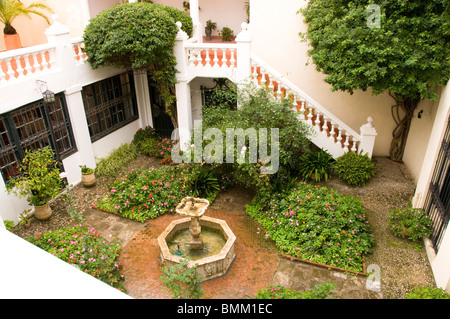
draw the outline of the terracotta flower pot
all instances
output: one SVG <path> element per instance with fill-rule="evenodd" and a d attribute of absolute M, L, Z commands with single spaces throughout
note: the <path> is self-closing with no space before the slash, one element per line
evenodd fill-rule
<path fill-rule="evenodd" d="M 44 220 L 49 219 L 52 213 L 51 208 L 47 202 L 46 204 L 45 204 L 41 206 L 34 206 L 35 210 L 34 214 L 37 219 L 40 220 Z"/>
<path fill-rule="evenodd" d="M 20 39 L 19 34 L 4 34 L 4 38 L 5 44 L 7 50 L 12 50 L 22 48 L 21 42 Z"/>
<path fill-rule="evenodd" d="M 95 176 L 94 172 L 90 172 L 92 173 L 82 173 L 82 182 L 84 186 L 89 187 L 95 184 L 96 179 Z"/>

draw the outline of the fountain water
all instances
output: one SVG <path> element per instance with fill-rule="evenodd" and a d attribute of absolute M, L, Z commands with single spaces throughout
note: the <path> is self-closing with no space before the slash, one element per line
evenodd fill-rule
<path fill-rule="evenodd" d="M 171 222 L 161 235 L 158 238 L 158 242 L 161 249 L 161 261 L 169 267 L 174 264 L 178 263 L 184 258 L 189 257 L 191 266 L 197 263 L 197 271 L 202 279 L 202 281 L 218 277 L 226 273 L 235 257 L 234 244 L 236 238 L 224 220 L 203 216 L 209 205 L 209 201 L 205 199 L 190 197 L 185 197 L 176 208 L 176 212 L 181 215 L 187 217 Z"/>

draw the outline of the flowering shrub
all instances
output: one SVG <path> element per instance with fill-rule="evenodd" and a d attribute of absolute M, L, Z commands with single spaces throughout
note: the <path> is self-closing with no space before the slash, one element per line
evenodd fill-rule
<path fill-rule="evenodd" d="M 323 299 L 334 296 L 331 290 L 337 289 L 334 283 L 328 282 L 316 285 L 313 289 L 304 292 L 300 292 L 287 288 L 280 286 L 273 286 L 261 289 L 256 293 L 255 299 Z"/>
<path fill-rule="evenodd" d="M 364 212 L 362 205 L 358 199 L 350 196 L 344 196 L 333 190 L 318 186 L 314 186 L 301 182 L 296 185 L 292 190 L 284 193 L 273 194 L 267 201 L 257 197 L 247 208 L 247 213 L 259 222 L 266 230 L 266 236 L 272 238 L 283 253 L 290 256 L 351 270 L 363 271 L 363 255 L 369 253 L 371 248 L 374 244 L 374 238 Z"/>
<path fill-rule="evenodd" d="M 430 233 L 431 220 L 424 211 L 420 209 L 406 208 L 397 208 L 389 212 L 389 217 L 388 224 L 396 236 L 408 238 L 412 240 L 416 240 L 429 235 Z"/>
<path fill-rule="evenodd" d="M 39 233 L 32 237 L 27 238 L 28 241 L 40 248 L 74 266 L 84 272 L 124 292 L 125 292 L 124 286 L 123 265 L 117 261 L 121 250 L 121 247 L 118 241 L 109 243 L 103 238 L 92 228 L 77 226 L 68 226 L 61 229 L 48 231 L 43 233 Z"/>
<path fill-rule="evenodd" d="M 410 292 L 405 295 L 405 299 L 450 299 L 450 294 L 445 292 L 442 288 L 433 288 L 429 286 L 425 287 L 421 287 L 415 286 L 411 292 Z"/>
<path fill-rule="evenodd" d="M 174 144 L 172 140 L 167 138 L 161 138 L 155 130 L 151 127 L 147 127 L 144 129 L 139 129 L 135 134 L 133 139 L 133 143 L 138 146 L 139 150 L 144 154 L 155 157 L 161 159 L 160 163 L 167 165 L 174 165 L 171 155 Z"/>
<path fill-rule="evenodd" d="M 43 205 L 57 196 L 63 187 L 63 181 L 60 175 L 60 171 L 58 167 L 58 162 L 54 160 L 54 152 L 49 146 L 35 151 L 25 151 L 25 156 L 19 167 L 20 175 L 10 180 L 7 184 L 7 191 L 16 195 L 21 198 L 26 196 L 30 205 L 39 206 Z"/>
<path fill-rule="evenodd" d="M 175 213 L 175 207 L 185 195 L 185 190 L 183 186 L 183 178 L 178 177 L 173 168 L 161 168 L 159 169 L 152 168 L 142 170 L 134 169 L 125 174 L 120 174 L 109 186 L 110 194 L 99 202 L 96 207 L 109 211 L 118 212 L 124 217 L 143 222 L 149 218 L 154 218 L 166 212 Z"/>

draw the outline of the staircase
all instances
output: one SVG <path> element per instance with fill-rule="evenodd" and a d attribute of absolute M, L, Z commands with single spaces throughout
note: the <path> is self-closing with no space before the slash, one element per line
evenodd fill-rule
<path fill-rule="evenodd" d="M 336 159 L 347 152 L 363 152 L 372 157 L 373 149 L 377 133 L 372 123 L 374 118 L 369 117 L 366 123 L 360 127 L 360 133 L 356 132 L 281 74 L 250 51 L 251 38 L 247 29 L 247 23 L 242 23 L 242 30 L 236 38 L 236 43 L 208 43 L 198 42 L 193 38 L 189 39 L 180 29 L 177 41 L 175 53 L 178 62 L 177 69 L 181 72 L 177 75 L 179 83 L 187 83 L 196 77 L 208 77 L 212 78 L 225 77 L 236 83 L 238 87 L 252 84 L 258 87 L 264 87 L 272 93 L 276 99 L 289 98 L 292 102 L 291 109 L 297 113 L 298 120 L 303 122 L 311 127 L 314 134 L 308 137 L 314 144 L 327 151 Z M 182 108 L 181 102 L 178 110 Z"/>

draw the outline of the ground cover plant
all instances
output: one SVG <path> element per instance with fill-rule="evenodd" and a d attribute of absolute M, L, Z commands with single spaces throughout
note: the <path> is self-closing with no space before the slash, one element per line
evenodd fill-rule
<path fill-rule="evenodd" d="M 133 169 L 126 173 L 121 173 L 109 186 L 109 194 L 96 204 L 96 208 L 118 213 L 127 218 L 143 222 L 150 218 L 155 218 L 167 212 L 175 213 L 175 207 L 186 194 L 182 178 L 178 176 L 177 171 L 173 168 L 165 167 L 157 169 L 153 167 L 149 169 Z"/>
<path fill-rule="evenodd" d="M 427 214 L 421 209 L 416 209 L 409 207 L 405 208 L 397 208 L 389 212 L 388 219 L 388 224 L 395 235 L 399 237 L 407 238 L 413 241 L 429 236 L 431 232 L 431 220 Z"/>
<path fill-rule="evenodd" d="M 121 246 L 118 240 L 110 243 L 100 236 L 93 228 L 78 226 L 67 226 L 63 228 L 39 233 L 32 237 L 26 239 L 31 243 L 88 274 L 124 292 L 125 292 L 124 285 L 123 265 L 117 261 L 121 250 Z"/>
<path fill-rule="evenodd" d="M 139 156 L 139 152 L 135 144 L 131 143 L 123 144 L 117 148 L 112 151 L 107 157 L 100 159 L 96 165 L 95 172 L 97 176 L 108 176 L 115 177 L 118 171 L 122 170 L 126 165 Z"/>
<path fill-rule="evenodd" d="M 292 190 L 273 194 L 268 198 L 256 197 L 246 208 L 247 213 L 257 221 L 265 228 L 267 237 L 273 239 L 281 252 L 289 256 L 350 270 L 362 272 L 363 268 L 364 255 L 370 253 L 375 241 L 361 203 L 358 199 L 351 196 L 345 196 L 334 190 L 317 185 L 313 186 L 300 181 Z"/>
<path fill-rule="evenodd" d="M 172 151 L 174 144 L 172 140 L 167 138 L 163 138 L 156 132 L 154 128 L 149 126 L 143 129 L 139 129 L 135 134 L 132 142 L 138 149 L 141 153 L 146 155 L 153 156 L 160 159 L 160 164 L 169 165 L 175 165 L 175 164 L 172 158 Z"/>
<path fill-rule="evenodd" d="M 333 293 L 330 291 L 336 289 L 335 284 L 330 282 L 326 282 L 321 284 L 315 285 L 315 287 L 309 291 L 301 292 L 295 290 L 280 286 L 272 286 L 261 289 L 256 293 L 255 299 L 320 299 L 333 298 Z"/>

